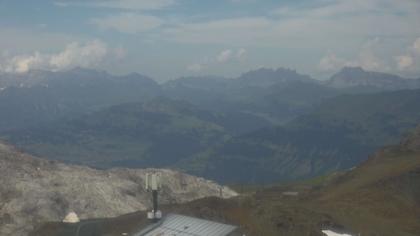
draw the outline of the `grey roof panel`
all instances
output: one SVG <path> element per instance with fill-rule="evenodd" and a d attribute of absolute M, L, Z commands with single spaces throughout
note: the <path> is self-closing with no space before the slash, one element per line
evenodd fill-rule
<path fill-rule="evenodd" d="M 163 219 L 162 218 L 162 223 L 152 230 L 142 236 L 224 236 L 228 235 L 238 228 L 235 226 L 220 223 L 201 219 L 180 215 L 170 214 Z"/>

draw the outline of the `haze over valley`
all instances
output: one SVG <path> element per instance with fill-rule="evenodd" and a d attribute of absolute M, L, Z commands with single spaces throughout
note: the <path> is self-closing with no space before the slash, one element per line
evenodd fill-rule
<path fill-rule="evenodd" d="M 0 235 L 33 236 L 147 236 L 151 235 L 240 236 L 249 235 L 278 236 L 420 236 L 420 2 L 416 0 L 283 0 L 226 0 L 204 1 L 182 0 L 46 0 L 21 2 L 6 0 L 0 2 Z"/>
<path fill-rule="evenodd" d="M 353 167 L 367 159 L 368 155 L 380 147 L 398 142 L 401 137 L 420 122 L 420 110 L 416 109 L 420 101 L 420 79 L 407 79 L 392 75 L 366 71 L 360 68 L 345 68 L 326 81 L 320 81 L 288 69 L 262 69 L 248 72 L 237 78 L 190 77 L 160 83 L 139 74 L 116 76 L 94 70 L 78 68 L 63 72 L 49 72 L 39 71 L 29 72 L 29 77 L 15 78 L 20 81 L 20 85 L 6 87 L 0 94 L 2 111 L 0 129 L 3 139 L 32 154 L 69 163 L 81 164 L 103 169 L 115 167 L 158 168 L 174 168 L 225 183 L 272 183 L 307 178 Z"/>

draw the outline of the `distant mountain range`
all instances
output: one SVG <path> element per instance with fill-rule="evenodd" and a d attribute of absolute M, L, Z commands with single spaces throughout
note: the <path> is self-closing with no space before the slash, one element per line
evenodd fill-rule
<path fill-rule="evenodd" d="M 202 108 L 214 111 L 225 112 L 246 113 L 263 118 L 275 124 L 282 124 L 306 112 L 322 101 L 323 99 L 337 95 L 337 91 L 322 85 L 319 81 L 312 79 L 308 76 L 299 74 L 295 71 L 284 69 L 260 69 L 243 74 L 239 78 L 230 79 L 213 77 L 185 78 L 176 79 L 163 84 L 164 94 L 169 97 L 175 99 L 184 100 Z"/>
<path fill-rule="evenodd" d="M 326 84 L 332 87 L 342 89 L 355 88 L 359 89 L 384 90 L 390 90 L 413 89 L 420 88 L 420 79 L 408 79 L 400 77 L 395 75 L 383 73 L 376 72 L 366 71 L 359 67 L 344 67 L 341 71 L 334 75 L 328 80 Z"/>
<path fill-rule="evenodd" d="M 0 130 L 11 130 L 11 129 L 35 126 L 41 123 L 46 123 L 61 118 L 72 116 L 76 116 L 110 106 L 128 102 L 144 100 L 160 93 L 160 86 L 153 80 L 147 77 L 137 74 L 132 74 L 125 76 L 112 76 L 103 72 L 78 68 L 65 72 L 49 72 L 39 71 L 28 73 L 28 79 L 19 74 L 15 79 L 20 82 L 21 86 L 14 86 L 8 87 L 0 91 Z M 36 76 L 36 83 L 31 79 Z"/>
<path fill-rule="evenodd" d="M 420 122 L 420 105 L 420 90 L 404 90 L 400 91 L 371 94 L 361 94 L 343 95 L 327 100 L 309 114 L 301 116 L 283 126 L 266 128 L 230 139 L 224 143 L 210 148 L 185 161 L 178 164 L 179 167 L 194 173 L 230 183 L 241 182 L 274 182 L 312 177 L 336 170 L 351 168 L 366 159 L 369 154 L 381 146 L 396 143 L 407 132 Z"/>
<path fill-rule="evenodd" d="M 418 80 L 401 78 L 397 76 L 374 72 L 369 72 L 359 68 L 345 68 L 325 83 L 287 69 L 259 69 L 231 79 L 215 77 L 181 78 L 158 85 L 153 79 L 137 74 L 115 76 L 102 72 L 80 68 L 64 72 L 33 71 L 27 74 L 11 75 L 0 75 L 0 85 L 5 86 L 0 93 L 0 136 L 24 150 L 43 157 L 102 168 L 119 166 L 132 167 L 174 167 L 224 182 L 273 182 L 305 178 L 337 170 L 349 168 L 365 160 L 370 152 L 383 145 L 395 143 L 402 135 L 419 122 L 420 93 Z"/>

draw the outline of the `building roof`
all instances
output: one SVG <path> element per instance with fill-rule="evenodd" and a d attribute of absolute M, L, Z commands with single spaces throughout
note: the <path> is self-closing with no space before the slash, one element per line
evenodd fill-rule
<path fill-rule="evenodd" d="M 216 222 L 200 219 L 192 217 L 174 214 L 169 214 L 160 221 L 160 222 L 137 234 L 137 236 L 227 236 L 231 235 L 237 230 L 236 226 L 224 224 Z"/>

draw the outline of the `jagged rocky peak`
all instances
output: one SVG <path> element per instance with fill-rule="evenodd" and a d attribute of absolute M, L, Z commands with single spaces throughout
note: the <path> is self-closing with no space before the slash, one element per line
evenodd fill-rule
<path fill-rule="evenodd" d="M 151 196 L 144 188 L 144 181 L 147 173 L 156 172 L 160 173 L 162 181 L 162 188 L 159 201 L 164 204 L 185 202 L 205 197 L 216 196 L 227 198 L 238 195 L 227 187 L 219 185 L 211 181 L 185 174 L 177 171 L 165 169 L 124 169 L 98 170 L 82 166 L 70 165 L 37 158 L 20 152 L 14 148 L 0 142 L 0 235 L 25 235 L 37 225 L 47 221 L 62 221 L 71 212 L 77 214 L 80 219 L 93 218 L 112 217 L 145 209 L 151 206 Z"/>
<path fill-rule="evenodd" d="M 247 85 L 256 86 L 262 87 L 269 86 L 279 83 L 301 81 L 310 82 L 314 81 L 309 76 L 300 74 L 295 70 L 284 68 L 273 69 L 269 68 L 261 68 L 256 70 L 250 71 L 241 75 L 238 79 Z"/>
<path fill-rule="evenodd" d="M 345 87 L 354 86 L 367 85 L 366 80 L 370 77 L 369 72 L 365 71 L 363 68 L 359 67 L 345 67 L 342 69 L 337 73 L 332 76 L 329 82 L 329 84 L 335 87 Z"/>

